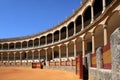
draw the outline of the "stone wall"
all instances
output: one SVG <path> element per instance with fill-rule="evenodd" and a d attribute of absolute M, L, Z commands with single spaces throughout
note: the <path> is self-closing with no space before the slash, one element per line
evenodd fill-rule
<path fill-rule="evenodd" d="M 116 29 L 112 34 L 110 38 L 110 47 L 111 53 L 108 54 L 111 54 L 112 63 L 111 61 L 112 68 L 105 69 L 104 67 L 103 58 L 107 58 L 106 59 L 110 57 L 102 57 L 103 53 L 102 47 L 99 47 L 96 51 L 96 61 L 97 67 L 96 68 L 90 67 L 89 70 L 89 80 L 120 80 L 120 27 Z"/>
<path fill-rule="evenodd" d="M 112 57 L 112 80 L 120 80 L 120 27 L 116 29 L 112 34 L 110 38 L 111 42 L 110 40 L 111 45 Z"/>
<path fill-rule="evenodd" d="M 103 69 L 99 69 L 99 70 L 96 68 L 90 68 L 89 71 L 89 80 L 112 80 L 112 71 L 111 70 Z"/>

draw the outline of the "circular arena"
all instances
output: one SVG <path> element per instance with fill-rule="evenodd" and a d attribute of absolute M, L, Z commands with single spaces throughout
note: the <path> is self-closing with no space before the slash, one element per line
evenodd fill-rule
<path fill-rule="evenodd" d="M 33 66 L 32 64 L 42 62 L 43 68 L 51 69 L 55 69 L 71 71 L 75 74 L 79 76 L 79 79 L 84 80 L 113 80 L 112 77 L 112 66 L 113 68 L 112 59 L 112 54 L 110 45 L 110 39 L 111 35 L 116 29 L 120 27 L 120 1 L 118 0 L 84 0 L 84 1 L 80 7 L 68 18 L 61 23 L 50 29 L 40 33 L 28 36 L 12 38 L 4 39 L 0 39 L 0 67 L 25 67 L 29 68 Z M 101 46 L 101 54 L 98 55 L 97 52 L 98 48 L 100 48 Z M 95 75 L 98 73 L 96 72 L 100 72 L 99 77 Z M 101 75 L 104 74 L 105 76 Z"/>

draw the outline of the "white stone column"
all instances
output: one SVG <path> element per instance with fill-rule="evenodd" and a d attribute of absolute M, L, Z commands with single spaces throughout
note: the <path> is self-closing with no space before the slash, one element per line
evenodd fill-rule
<path fill-rule="evenodd" d="M 74 36 L 76 33 L 76 22 L 74 22 Z"/>
<path fill-rule="evenodd" d="M 105 10 L 106 2 L 105 1 L 107 0 L 102 0 L 103 4 L 103 9 L 102 14 Z"/>
<path fill-rule="evenodd" d="M 58 45 L 59 49 L 59 66 L 61 66 L 61 45 L 62 44 Z"/>
<path fill-rule="evenodd" d="M 3 50 L 3 43 L 1 49 Z"/>
<path fill-rule="evenodd" d="M 21 50 L 23 48 L 22 45 L 23 42 L 21 42 Z"/>
<path fill-rule="evenodd" d="M 10 45 L 8 42 L 8 51 L 10 49 L 9 45 Z"/>
<path fill-rule="evenodd" d="M 94 33 L 91 33 L 92 37 L 92 53 L 95 53 L 95 37 Z"/>
<path fill-rule="evenodd" d="M 59 29 L 59 42 L 61 39 L 61 31 Z"/>
<path fill-rule="evenodd" d="M 76 49 L 76 39 L 72 40 L 74 44 L 74 57 L 75 59 L 77 54 Z"/>
<path fill-rule="evenodd" d="M 40 38 L 38 38 L 39 42 L 39 45 L 37 46 L 40 46 Z"/>
<path fill-rule="evenodd" d="M 40 53 L 41 49 L 38 49 L 38 53 L 39 63 L 41 58 L 40 56 L 42 55 Z"/>
<path fill-rule="evenodd" d="M 82 53 L 83 61 L 83 65 L 87 65 L 86 64 L 85 61 L 86 63 L 85 54 L 85 40 L 83 36 L 82 41 Z"/>
<path fill-rule="evenodd" d="M 14 49 L 16 49 L 16 43 L 14 43 Z"/>
<path fill-rule="evenodd" d="M 33 42 L 33 46 L 31 47 L 34 47 L 34 39 Z"/>
<path fill-rule="evenodd" d="M 52 51 L 52 60 L 54 60 L 54 47 L 55 46 L 51 47 Z"/>
<path fill-rule="evenodd" d="M 70 42 L 65 43 L 66 45 L 66 55 L 67 61 L 69 59 L 68 48 L 68 43 Z"/>
<path fill-rule="evenodd" d="M 45 36 L 45 44 L 47 44 L 47 36 Z"/>
<path fill-rule="evenodd" d="M 52 43 L 54 43 L 54 32 L 52 35 Z"/>
<path fill-rule="evenodd" d="M 28 47 L 28 40 L 27 42 L 27 49 Z"/>
<path fill-rule="evenodd" d="M 3 63 L 3 53 L 1 53 L 1 60 Z"/>
<path fill-rule="evenodd" d="M 84 59 L 85 56 L 85 40 L 83 36 L 82 41 L 82 53 Z"/>
<path fill-rule="evenodd" d="M 107 25 L 103 25 L 104 31 L 104 46 L 107 45 L 108 42 L 107 37 L 108 37 L 107 34 Z"/>
<path fill-rule="evenodd" d="M 46 66 L 49 66 L 48 56 L 47 49 L 49 48 L 45 48 L 46 60 Z"/>
<path fill-rule="evenodd" d="M 34 63 L 34 50 L 32 50 L 32 60 Z"/>
<path fill-rule="evenodd" d="M 9 51 L 7 54 L 7 58 L 8 62 L 10 61 L 9 56 L 10 58 L 9 53 L 10 55 Z"/>
<path fill-rule="evenodd" d="M 28 51 L 24 51 L 26 52 L 26 60 L 28 64 Z"/>
<path fill-rule="evenodd" d="M 93 23 L 94 19 L 94 13 L 93 4 L 91 7 L 91 23 Z"/>
<path fill-rule="evenodd" d="M 14 66 L 16 62 L 16 52 L 14 52 Z"/>
<path fill-rule="evenodd" d="M 84 28 L 84 19 L 83 15 L 81 16 L 82 20 L 82 29 L 81 30 L 85 29 Z"/>
<path fill-rule="evenodd" d="M 46 60 L 47 63 L 48 59 L 47 48 L 45 48 Z"/>
<path fill-rule="evenodd" d="M 68 27 L 66 27 L 66 38 L 68 38 Z"/>
<path fill-rule="evenodd" d="M 22 52 L 20 52 L 20 60 L 22 66 Z"/>

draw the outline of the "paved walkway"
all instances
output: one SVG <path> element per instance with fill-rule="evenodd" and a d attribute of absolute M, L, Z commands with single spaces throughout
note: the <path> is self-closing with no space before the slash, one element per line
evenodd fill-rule
<path fill-rule="evenodd" d="M 54 70 L 44 69 L 40 70 L 42 69 L 37 69 L 23 68 L 0 68 L 0 80 L 80 80 L 78 78 L 74 73 L 60 70 Z"/>

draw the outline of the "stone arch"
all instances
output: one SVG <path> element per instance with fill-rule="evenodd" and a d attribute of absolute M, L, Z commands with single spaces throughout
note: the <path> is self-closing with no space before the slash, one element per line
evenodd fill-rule
<path fill-rule="evenodd" d="M 106 7 L 110 5 L 112 2 L 113 1 L 115 0 L 105 0 Z"/>
<path fill-rule="evenodd" d="M 67 45 L 63 44 L 60 46 L 61 50 L 61 58 L 66 58 L 66 46 Z"/>
<path fill-rule="evenodd" d="M 85 46 L 86 54 L 89 53 L 93 52 L 92 51 L 92 37 L 91 32 L 87 32 L 84 37 L 85 39 Z"/>
<path fill-rule="evenodd" d="M 0 50 L 2 50 L 2 44 L 0 44 Z"/>
<path fill-rule="evenodd" d="M 68 56 L 70 57 L 74 57 L 74 42 L 72 41 L 71 40 L 68 44 Z"/>
<path fill-rule="evenodd" d="M 16 49 L 20 49 L 22 44 L 20 43 L 22 42 L 17 42 L 16 45 Z"/>
<path fill-rule="evenodd" d="M 86 27 L 90 24 L 91 20 L 91 6 L 87 6 L 84 11 L 83 13 L 84 23 L 84 27 Z"/>
<path fill-rule="evenodd" d="M 52 43 L 52 33 L 49 33 L 47 36 L 47 44 Z"/>
<path fill-rule="evenodd" d="M 82 28 L 82 18 L 80 14 L 76 19 L 75 21 L 76 27 L 76 33 L 80 32 Z"/>
<path fill-rule="evenodd" d="M 34 46 L 39 46 L 39 38 L 36 38 L 34 41 Z"/>
<path fill-rule="evenodd" d="M 63 26 L 60 32 L 61 32 L 61 40 L 66 38 L 66 26 L 64 28 Z"/>
<path fill-rule="evenodd" d="M 45 36 L 42 36 L 40 39 L 40 45 L 45 45 L 46 40 L 45 42 L 46 39 Z"/>
<path fill-rule="evenodd" d="M 29 40 L 28 43 L 28 47 L 33 47 L 33 40 Z"/>
<path fill-rule="evenodd" d="M 37 48 L 34 52 L 34 59 L 37 60 L 39 59 L 38 55 L 38 51 Z"/>
<path fill-rule="evenodd" d="M 25 41 L 23 42 L 22 43 L 22 48 L 27 48 L 27 43 L 29 42 Z"/>
<path fill-rule="evenodd" d="M 32 51 L 30 49 L 28 52 L 28 60 L 32 60 Z"/>
<path fill-rule="evenodd" d="M 68 37 L 71 37 L 74 33 L 74 22 L 70 22 L 67 28 L 68 28 Z"/>
<path fill-rule="evenodd" d="M 41 60 L 45 60 L 46 56 L 45 50 L 43 49 L 41 49 L 40 53 L 41 55 L 40 56 Z"/>
<path fill-rule="evenodd" d="M 53 49 L 49 48 L 48 47 L 47 52 L 48 61 L 52 60 L 52 50 Z"/>
<path fill-rule="evenodd" d="M 59 58 L 59 48 L 60 47 L 56 46 L 54 48 L 54 58 L 57 59 Z"/>
<path fill-rule="evenodd" d="M 9 45 L 9 49 L 14 49 L 14 43 L 10 43 Z"/>
<path fill-rule="evenodd" d="M 54 42 L 60 41 L 59 40 L 59 32 L 60 34 L 59 30 L 58 30 L 54 32 Z"/>
<path fill-rule="evenodd" d="M 76 49 L 77 55 L 82 54 L 82 38 L 78 37 L 76 40 Z"/>
<path fill-rule="evenodd" d="M 7 52 L 3 52 L 3 60 L 6 61 L 7 59 Z"/>
<path fill-rule="evenodd" d="M 103 0 L 95 0 L 93 4 L 94 17 L 95 20 L 102 12 L 103 8 Z"/>
<path fill-rule="evenodd" d="M 97 25 L 94 30 L 93 33 L 94 31 L 95 41 L 95 49 L 97 49 L 99 47 L 104 46 L 104 30 L 103 25 L 99 24 L 101 25 Z"/>
<path fill-rule="evenodd" d="M 112 13 L 111 13 L 109 17 L 106 22 L 108 34 L 108 41 L 110 41 L 110 37 L 113 32 L 116 28 L 120 27 L 120 21 L 119 23 L 120 19 L 120 11 L 116 11 Z"/>
<path fill-rule="evenodd" d="M 19 60 L 20 60 L 20 56 L 19 52 L 16 52 L 15 57 L 16 61 Z"/>
<path fill-rule="evenodd" d="M 8 43 L 4 43 L 3 46 L 3 50 L 8 50 Z"/>

